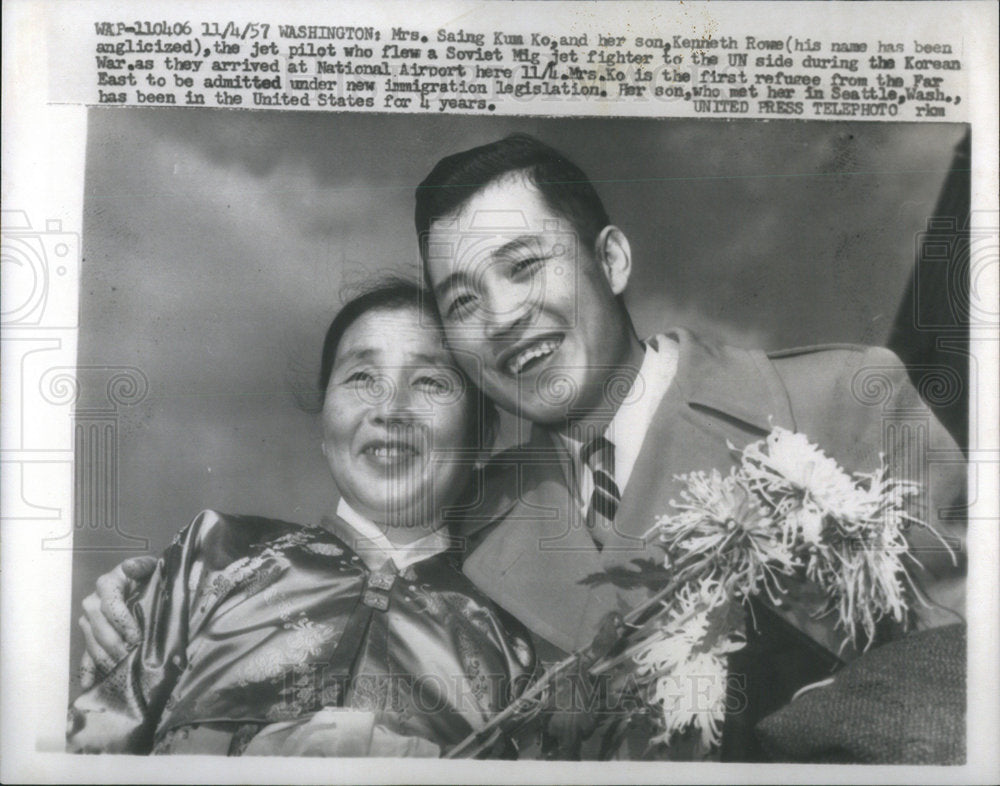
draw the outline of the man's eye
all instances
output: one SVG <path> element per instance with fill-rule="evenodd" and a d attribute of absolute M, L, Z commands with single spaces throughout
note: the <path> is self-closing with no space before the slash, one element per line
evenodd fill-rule
<path fill-rule="evenodd" d="M 476 300 L 475 296 L 469 294 L 465 294 L 457 297 L 449 306 L 447 312 L 448 317 L 455 317 L 460 316 L 470 311 Z"/>
<path fill-rule="evenodd" d="M 539 266 L 544 261 L 543 257 L 533 256 L 512 262 L 511 271 L 512 275 L 516 275 L 522 273 L 527 272 Z"/>

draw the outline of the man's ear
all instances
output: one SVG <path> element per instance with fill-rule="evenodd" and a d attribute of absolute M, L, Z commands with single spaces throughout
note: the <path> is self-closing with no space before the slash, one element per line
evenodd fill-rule
<path fill-rule="evenodd" d="M 631 272 L 631 251 L 629 242 L 625 234 L 617 227 L 613 225 L 608 225 L 600 232 L 595 241 L 595 257 L 609 283 L 611 290 L 615 296 L 621 295 L 626 289 Z"/>

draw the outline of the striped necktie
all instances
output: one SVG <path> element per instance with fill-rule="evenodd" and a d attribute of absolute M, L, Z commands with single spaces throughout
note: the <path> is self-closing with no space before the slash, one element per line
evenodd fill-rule
<path fill-rule="evenodd" d="M 603 436 L 598 436 L 586 444 L 581 451 L 580 457 L 584 464 L 592 471 L 594 485 L 586 515 L 586 525 L 599 548 L 603 545 L 610 530 L 621 498 L 620 492 L 614 478 L 614 445 Z"/>

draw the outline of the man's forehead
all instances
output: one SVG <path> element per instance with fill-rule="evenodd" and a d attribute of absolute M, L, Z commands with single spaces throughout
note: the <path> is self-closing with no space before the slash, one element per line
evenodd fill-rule
<path fill-rule="evenodd" d="M 452 290 L 459 287 L 472 286 L 492 269 L 509 264 L 524 256 L 544 254 L 552 242 L 546 233 L 536 233 L 522 231 L 507 233 L 490 232 L 480 233 L 460 233 L 429 240 L 427 247 L 426 261 L 430 286 L 439 302 Z"/>
<path fill-rule="evenodd" d="M 506 199 L 470 201 L 461 215 L 451 216 L 434 223 L 426 242 L 425 258 L 431 284 L 436 289 L 448 278 L 471 272 L 481 274 L 494 264 L 504 262 L 526 252 L 540 253 L 553 244 L 566 248 L 573 243 L 574 230 L 571 222 L 555 214 L 539 199 L 545 210 L 526 207 L 525 201 L 513 201 Z"/>

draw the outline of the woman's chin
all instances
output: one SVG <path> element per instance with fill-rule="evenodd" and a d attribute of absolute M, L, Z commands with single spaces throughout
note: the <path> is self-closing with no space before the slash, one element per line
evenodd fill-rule
<path fill-rule="evenodd" d="M 414 527 L 429 519 L 429 512 L 431 508 L 431 491 L 429 486 L 426 487 L 426 501 L 423 493 L 422 478 L 414 478 L 408 483 L 406 479 L 394 478 L 387 484 L 395 487 L 387 490 L 387 494 L 370 496 L 365 507 L 372 511 L 378 511 L 379 515 L 373 520 L 390 527 Z"/>

